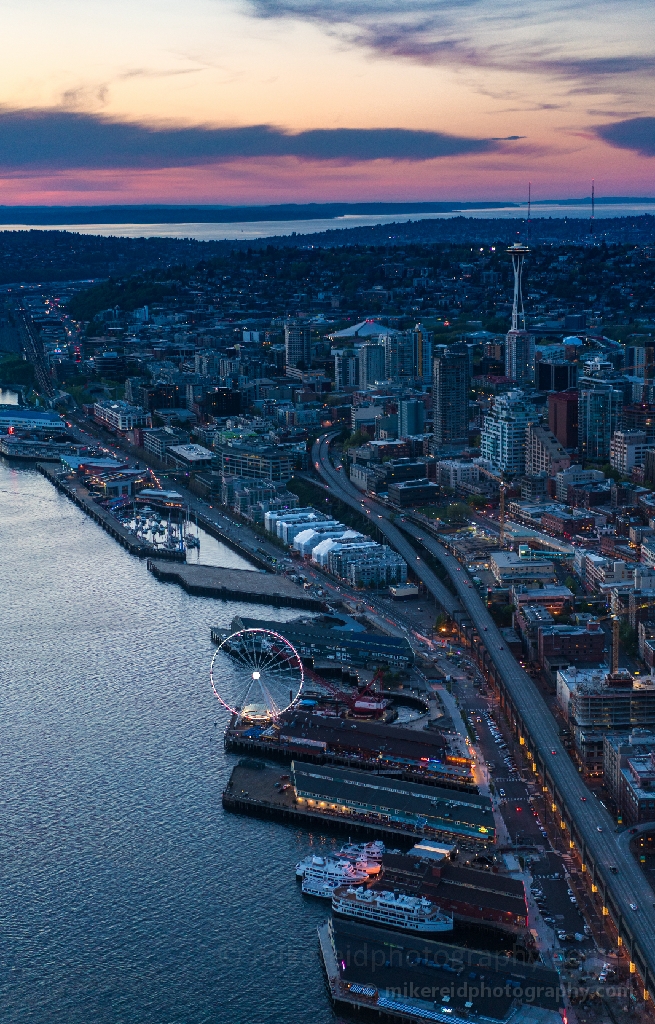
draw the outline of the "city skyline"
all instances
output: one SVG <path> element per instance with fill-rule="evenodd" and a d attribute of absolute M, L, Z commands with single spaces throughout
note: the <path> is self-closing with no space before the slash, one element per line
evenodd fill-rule
<path fill-rule="evenodd" d="M 600 195 L 652 195 L 655 123 L 652 99 L 652 31 L 643 0 L 604 1 L 589 8 L 571 0 L 553 2 L 545 12 L 532 0 L 517 9 L 507 3 L 406 0 L 402 4 L 303 0 L 190 0 L 183 11 L 175 5 L 97 1 L 91 13 L 76 0 L 62 0 L 55 6 L 31 0 L 6 11 L 0 82 L 0 204 L 187 203 L 258 203 L 328 201 L 524 200 L 529 179 L 537 200 L 587 195 L 593 177 Z"/>

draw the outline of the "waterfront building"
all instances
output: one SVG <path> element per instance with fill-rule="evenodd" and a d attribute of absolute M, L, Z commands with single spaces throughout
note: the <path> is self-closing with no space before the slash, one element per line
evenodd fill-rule
<path fill-rule="evenodd" d="M 55 412 L 36 410 L 19 406 L 5 405 L 0 408 L 0 433 L 12 430 L 31 430 L 57 431 L 66 429 L 65 421 Z"/>
<path fill-rule="evenodd" d="M 615 676 L 605 670 L 578 668 L 574 667 L 560 669 L 557 674 L 557 699 L 561 710 L 572 732 L 576 751 L 585 770 L 594 774 L 600 774 L 603 769 L 603 737 L 609 732 L 628 732 L 637 727 L 652 729 L 655 725 L 655 681 L 649 677 L 638 679 L 623 670 Z"/>
<path fill-rule="evenodd" d="M 343 816 L 355 815 L 370 821 L 393 825 L 407 826 L 417 832 L 469 847 L 492 846 L 495 840 L 495 826 L 490 798 L 480 795 L 391 779 L 359 771 L 293 761 L 291 768 L 291 776 L 298 803 L 304 807 L 335 807 Z"/>
<path fill-rule="evenodd" d="M 187 444 L 183 445 L 174 445 L 168 448 L 168 456 L 172 463 L 181 469 L 191 472 L 196 472 L 200 470 L 210 468 L 213 460 L 213 453 L 209 450 L 198 444 Z"/>
<path fill-rule="evenodd" d="M 470 386 L 469 359 L 467 351 L 453 348 L 444 351 L 434 359 L 433 372 L 434 447 L 437 452 L 445 449 L 464 450 L 468 444 L 468 429 L 469 425 L 468 406 Z"/>
<path fill-rule="evenodd" d="M 222 475 L 242 477 L 249 479 L 265 479 L 286 482 L 293 476 L 295 460 L 290 452 L 281 447 L 266 444 L 258 445 L 220 443 L 215 446 L 216 467 Z"/>
<path fill-rule="evenodd" d="M 238 615 L 232 622 L 233 632 L 243 629 L 260 628 L 278 632 L 283 629 L 284 636 L 298 652 L 301 658 L 309 660 L 333 660 L 346 664 L 363 665 L 390 665 L 396 669 L 410 667 L 414 662 L 414 654 L 407 638 L 375 634 L 341 628 L 327 628 L 318 620 L 293 620 L 282 627 L 279 622 L 253 619 Z M 310 730 L 311 719 L 303 720 L 303 730 Z M 382 740 L 381 734 L 377 739 L 376 757 L 379 752 L 379 745 Z M 419 767 L 420 758 L 416 754 Z"/>
<path fill-rule="evenodd" d="M 481 437 L 481 457 L 495 473 L 510 475 L 524 475 L 526 466 L 526 432 L 528 425 L 536 420 L 535 408 L 526 400 L 523 391 L 513 390 L 495 397 L 493 406 L 489 414 L 485 416 Z"/>

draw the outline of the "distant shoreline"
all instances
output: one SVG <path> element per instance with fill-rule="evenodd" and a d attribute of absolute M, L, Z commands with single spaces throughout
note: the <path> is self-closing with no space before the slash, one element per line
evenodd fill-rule
<path fill-rule="evenodd" d="M 518 215 L 527 213 L 527 202 L 493 201 L 430 202 L 319 203 L 240 206 L 169 204 L 75 206 L 0 206 L 0 225 L 45 226 L 102 225 L 221 224 L 329 220 L 407 215 L 417 216 L 471 214 L 484 211 L 498 213 L 505 211 Z M 596 207 L 625 207 L 627 217 L 643 206 L 655 208 L 655 197 L 604 197 L 595 199 Z M 534 215 L 559 208 L 574 208 L 590 212 L 591 197 L 577 199 L 545 200 L 531 204 Z"/>

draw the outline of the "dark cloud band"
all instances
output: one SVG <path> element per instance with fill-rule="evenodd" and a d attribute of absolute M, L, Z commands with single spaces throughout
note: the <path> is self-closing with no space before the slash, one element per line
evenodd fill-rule
<path fill-rule="evenodd" d="M 50 169 L 158 168 L 226 162 L 246 158 L 296 157 L 302 160 L 355 162 L 385 159 L 416 162 L 452 156 L 486 152 L 497 148 L 499 140 L 466 138 L 435 132 L 398 129 L 318 129 L 291 134 L 269 124 L 233 128 L 193 127 L 167 127 L 120 122 L 90 114 L 53 110 L 0 110 L 0 166 L 6 170 Z"/>
<path fill-rule="evenodd" d="M 655 156 L 655 117 L 638 117 L 607 124 L 596 128 L 596 132 L 604 141 L 618 148 L 633 150 L 644 156 L 651 157 Z"/>

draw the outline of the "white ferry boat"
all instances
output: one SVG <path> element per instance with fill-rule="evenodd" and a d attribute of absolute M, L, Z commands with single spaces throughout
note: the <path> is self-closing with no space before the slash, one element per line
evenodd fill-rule
<path fill-rule="evenodd" d="M 336 854 L 329 854 L 333 858 L 341 858 L 357 865 L 359 869 L 364 869 L 369 876 L 379 875 L 381 871 L 381 860 L 385 850 L 384 844 L 379 841 L 366 844 L 348 844 L 340 849 Z M 296 863 L 296 877 L 302 879 L 308 869 L 310 869 L 315 859 L 315 855 L 310 855 Z"/>
<path fill-rule="evenodd" d="M 344 858 L 326 857 L 314 857 L 311 864 L 305 871 L 302 883 L 302 890 L 304 894 L 331 899 L 335 889 L 341 886 L 352 886 L 366 882 L 369 878 L 365 862 L 352 862 Z"/>
<path fill-rule="evenodd" d="M 385 846 L 383 842 L 379 841 L 374 841 L 364 844 L 356 844 L 348 843 L 341 848 L 338 855 L 342 856 L 359 858 L 380 863 L 385 852 Z"/>
<path fill-rule="evenodd" d="M 332 911 L 342 916 L 359 919 L 373 924 L 425 934 L 441 933 L 453 930 L 453 917 L 444 913 L 436 904 L 424 897 L 412 896 L 404 893 L 357 888 L 345 885 L 335 889 L 332 898 Z"/>

